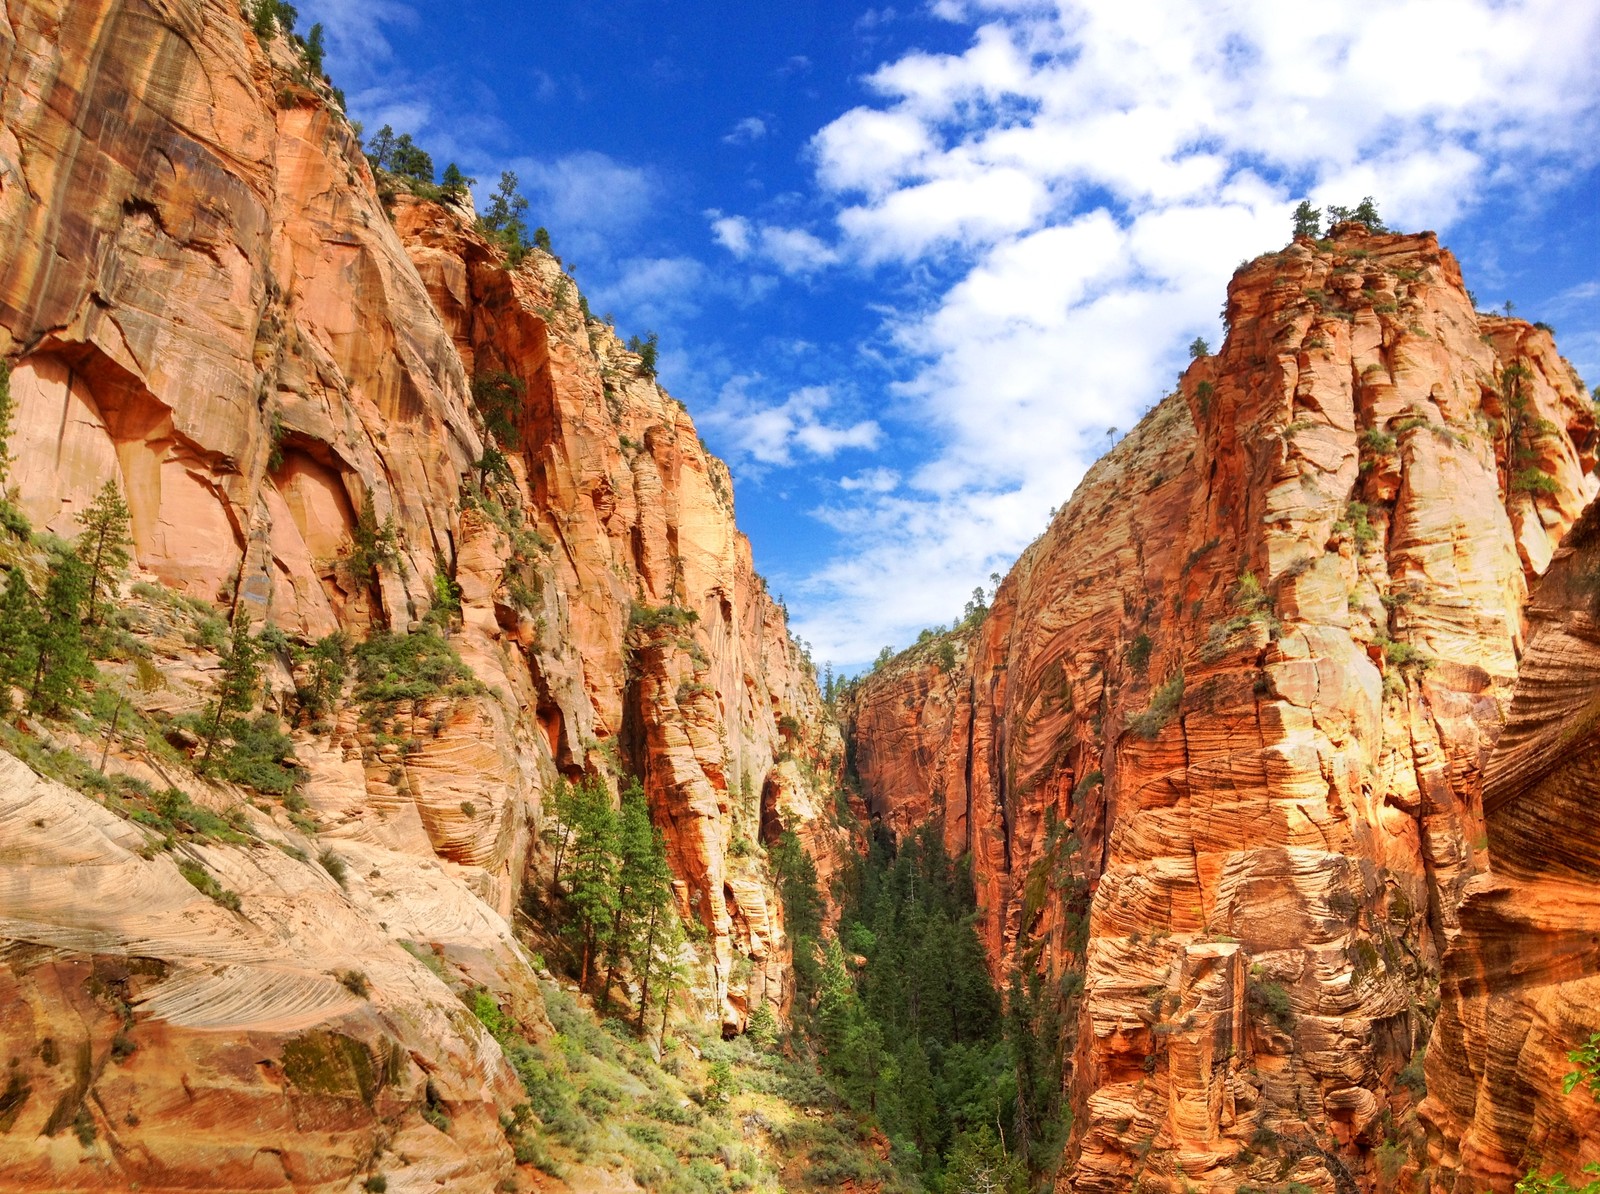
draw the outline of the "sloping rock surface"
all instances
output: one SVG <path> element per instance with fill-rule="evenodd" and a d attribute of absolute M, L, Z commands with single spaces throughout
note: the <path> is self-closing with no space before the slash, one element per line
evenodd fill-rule
<path fill-rule="evenodd" d="M 0 21 L 0 351 L 12 365 L 14 483 L 33 526 L 70 537 L 94 492 L 115 477 L 130 504 L 138 576 L 308 642 L 330 633 L 419 632 L 450 577 L 461 591 L 451 639 L 478 684 L 406 715 L 432 727 L 403 752 L 351 709 L 295 733 L 307 811 L 321 838 L 293 846 L 313 856 L 331 843 L 410 911 L 330 890 L 325 872 L 279 851 L 222 850 L 208 859 L 244 897 L 244 920 L 197 897 L 167 861 L 139 859 L 137 835 L 53 788 L 42 828 L 32 829 L 30 776 L 6 759 L 0 789 L 13 817 L 0 841 L 2 1046 L 33 1093 L 0 1138 L 0 1182 L 147 1188 L 344 1188 L 378 1141 L 412 1129 L 426 1083 L 473 1108 L 457 1141 L 424 1126 L 395 1147 L 452 1189 L 492 1189 L 510 1159 L 494 1118 L 516 1091 L 492 1044 L 432 989 L 394 942 L 488 959 L 470 973 L 538 1001 L 506 927 L 527 887 L 544 882 L 550 795 L 562 777 L 639 775 L 668 846 L 683 911 L 707 929 L 706 1013 L 735 1031 L 762 1000 L 783 1008 L 792 990 L 782 918 L 756 843 L 792 827 L 819 853 L 833 845 L 819 784 L 843 753 L 802 655 L 735 525 L 729 473 L 701 444 L 689 416 L 588 309 L 556 259 L 538 250 L 511 272 L 462 208 L 382 192 L 331 92 L 283 36 L 259 40 L 232 0 L 18 0 Z M 358 1054 L 398 1059 L 343 1109 L 303 1108 L 281 1075 L 289 1039 L 321 1042 L 362 1075 Z M 479 467 L 487 443 L 473 381 L 511 384 L 519 394 L 506 478 L 491 482 Z M 88 1106 L 116 1142 L 104 1164 L 80 1166 L 72 1133 L 38 1131 L 40 1108 Z M 180 692 L 207 697 L 215 658 L 170 662 L 196 681 L 134 696 L 141 712 L 173 711 Z M 106 985 L 131 1011 L 138 1051 L 107 1068 Z M 368 972 L 372 1003 L 353 1000 L 325 970 L 348 954 Z M 354 565 L 364 520 L 394 537 L 369 573 Z M 60 1068 L 38 1069 L 47 1037 Z"/>
<path fill-rule="evenodd" d="M 1052 975 L 1067 1016 L 1074 1190 L 1222 1190 L 1294 1180 L 1321 1190 L 1375 1189 L 1383 1169 L 1417 1168 L 1422 1150 L 1412 1111 L 1421 1087 L 1419 1052 L 1437 1008 L 1441 953 L 1461 923 L 1464 891 L 1487 863 L 1479 779 L 1517 676 L 1527 591 L 1595 489 L 1596 422 L 1585 390 L 1544 329 L 1473 311 L 1454 259 L 1431 235 L 1378 235 L 1344 224 L 1329 242 L 1300 241 L 1241 267 L 1228 289 L 1226 345 L 1189 366 L 1178 387 L 1099 463 L 1002 584 L 985 621 L 953 644 L 954 665 L 918 648 L 870 674 L 846 702 L 851 754 L 871 809 L 897 830 L 940 817 L 951 850 L 971 853 L 993 969 Z"/>

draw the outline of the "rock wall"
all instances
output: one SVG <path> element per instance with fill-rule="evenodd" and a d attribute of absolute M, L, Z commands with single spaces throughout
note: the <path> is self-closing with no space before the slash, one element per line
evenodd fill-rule
<path fill-rule="evenodd" d="M 1600 1161 L 1600 1102 L 1586 1083 L 1567 1093 L 1562 1081 L 1577 1068 L 1567 1056 L 1600 1030 L 1600 823 L 1595 812 L 1600 645 L 1595 582 L 1600 573 L 1600 505 L 1592 505 L 1568 534 L 1528 608 L 1529 642 L 1505 728 L 1485 769 L 1483 793 L 1490 871 L 1469 883 L 1460 911 L 1461 928 L 1444 957 L 1441 1012 L 1428 1057 L 1428 1099 L 1421 1112 L 1430 1125 L 1436 1189 L 1460 1192 L 1509 1187 L 1534 1168 L 1581 1183 L 1583 1166 Z"/>
<path fill-rule="evenodd" d="M 1463 891 L 1486 863 L 1478 779 L 1516 678 L 1527 589 L 1595 488 L 1596 425 L 1586 392 L 1543 329 L 1473 312 L 1455 261 L 1431 236 L 1375 235 L 1345 224 L 1328 243 L 1299 242 L 1241 267 L 1228 289 L 1226 345 L 1188 368 L 1178 387 L 1099 463 L 1003 583 L 984 624 L 964 635 L 949 669 L 925 646 L 871 673 L 846 703 L 851 753 L 870 807 L 897 828 L 940 816 L 951 850 L 971 852 L 984 916 L 981 929 L 997 973 L 1037 967 L 1058 979 L 1069 1022 L 1073 1190 L 1229 1190 L 1287 1180 L 1335 1191 L 1391 1186 L 1425 1162 L 1412 1108 L 1422 1084 L 1418 1056 L 1438 1006 L 1439 957 L 1460 922 Z"/>
<path fill-rule="evenodd" d="M 411 713 L 433 725 L 404 751 L 351 710 L 295 733 L 312 838 L 270 807 L 239 813 L 284 841 L 237 878 L 246 921 L 190 916 L 170 863 L 146 862 L 98 804 L 59 790 L 48 797 L 85 841 L 77 854 L 39 828 L 0 846 L 0 1049 L 29 1090 L 61 1085 L 117 1143 L 96 1167 L 34 1121 L 41 1094 L 0 1132 L 0 1174 L 34 1184 L 175 1187 L 215 1168 L 246 1188 L 343 1189 L 375 1145 L 417 1125 L 424 1086 L 476 1106 L 481 1136 L 441 1145 L 422 1127 L 400 1150 L 455 1189 L 491 1189 L 512 1162 L 494 1119 L 517 1087 L 491 1041 L 394 942 L 443 952 L 472 980 L 527 998 L 526 1023 L 541 1019 L 524 956 L 506 928 L 526 884 L 540 881 L 547 798 L 561 776 L 640 774 L 678 876 L 682 908 L 708 930 L 709 1010 L 732 1032 L 759 1001 L 786 1003 L 788 946 L 757 842 L 789 827 L 824 854 L 835 836 L 821 792 L 843 749 L 735 522 L 728 470 L 700 444 L 688 414 L 586 308 L 556 259 L 537 251 L 513 273 L 459 208 L 381 193 L 348 123 L 284 37 L 258 41 L 232 0 L 17 0 L 0 20 L 0 351 L 12 366 L 14 484 L 33 526 L 72 536 L 83 508 L 109 476 L 128 495 L 139 575 L 307 642 L 331 632 L 419 631 L 449 577 L 462 596 L 452 640 L 480 687 Z M 411 1056 L 313 1144 L 303 1165 L 291 1140 L 274 1154 L 239 1124 L 321 1133 L 282 1076 L 286 1049 L 307 1034 L 371 1058 Z M 517 446 L 499 483 L 478 475 L 485 443 L 472 380 L 506 375 L 520 387 Z M 206 698 L 216 662 L 177 643 L 156 653 L 181 681 L 129 687 L 141 715 Z M 104 892 L 165 892 L 131 921 L 119 902 L 80 934 L 82 894 L 58 876 L 39 887 L 40 868 L 117 877 Z M 334 883 L 303 856 L 332 848 L 376 880 L 403 872 L 409 917 Z M 151 1048 L 107 1068 L 105 1034 L 82 993 L 110 982 Z M 356 1009 L 322 971 L 354 948 L 385 1014 Z M 395 550 L 379 554 L 371 580 L 352 562 L 358 538 L 392 525 Z M 255 988 L 235 1019 L 200 1023 L 193 1014 L 234 987 Z M 213 970 L 197 994 L 171 994 L 238 939 L 247 961 Z M 18 818 L 35 781 L 8 761 L 0 786 Z M 46 1037 L 91 1063 L 49 1074 L 39 1052 Z M 254 972 L 271 940 L 287 953 L 276 986 Z M 264 906 L 260 892 L 310 885 L 315 899 Z M 237 805 L 241 794 L 199 785 L 196 801 Z M 146 762 L 121 750 L 110 767 L 137 773 Z M 280 693 L 294 682 L 280 667 L 268 680 Z"/>

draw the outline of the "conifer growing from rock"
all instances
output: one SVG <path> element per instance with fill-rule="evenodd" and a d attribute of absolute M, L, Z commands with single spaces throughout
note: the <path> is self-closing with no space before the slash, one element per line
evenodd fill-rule
<path fill-rule="evenodd" d="M 40 620 L 38 603 L 20 568 L 14 567 L 9 572 L 4 592 L 0 597 L 0 712 L 9 711 L 11 687 L 26 684 L 33 675 L 36 662 L 36 641 Z"/>
<path fill-rule="evenodd" d="M 88 569 L 88 606 L 86 620 L 91 625 L 96 624 L 98 599 L 103 594 L 111 593 L 131 562 L 130 511 L 115 480 L 109 478 L 79 519 L 82 530 L 76 545 L 78 555 Z"/>
<path fill-rule="evenodd" d="M 476 179 L 465 176 L 455 162 L 451 162 L 442 174 L 440 186 L 443 196 L 448 199 L 456 200 L 465 196 L 469 187 L 475 183 Z"/>
<path fill-rule="evenodd" d="M 656 925 L 671 900 L 671 875 L 660 831 L 652 824 L 643 788 L 634 780 L 624 792 L 618 832 L 618 888 L 616 913 L 605 943 L 608 967 L 602 999 L 609 1000 L 609 993 L 625 961 L 648 983 L 649 954 L 653 951 Z M 645 1000 L 641 996 L 641 1016 Z"/>
<path fill-rule="evenodd" d="M 43 600 L 43 617 L 36 625 L 34 635 L 34 675 L 29 699 L 30 707 L 44 714 L 58 714 L 77 701 L 84 683 L 94 673 L 82 632 L 82 613 L 89 589 L 88 568 L 74 555 L 63 550 L 53 554 L 49 577 Z"/>
<path fill-rule="evenodd" d="M 207 770 L 226 715 L 231 713 L 246 714 L 253 708 L 260 676 L 260 645 L 251 637 L 247 618 L 236 614 L 233 623 L 229 648 L 224 658 L 217 700 L 212 710 L 211 723 L 199 767 L 202 772 Z"/>

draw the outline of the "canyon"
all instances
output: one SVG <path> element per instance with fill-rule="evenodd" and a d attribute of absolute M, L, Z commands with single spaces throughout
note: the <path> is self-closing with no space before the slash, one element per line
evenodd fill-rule
<path fill-rule="evenodd" d="M 560 263 L 544 252 L 512 273 L 459 209 L 402 195 L 384 199 L 348 123 L 284 36 L 258 39 L 232 3 L 74 3 L 12 6 L 0 116 L 0 349 L 11 363 L 13 485 L 32 527 L 68 537 L 108 476 L 126 493 L 141 594 L 127 599 L 142 650 L 105 668 L 140 717 L 203 706 L 220 670 L 216 651 L 194 642 L 192 610 L 215 611 L 310 642 L 332 633 L 421 632 L 444 590 L 459 592 L 452 642 L 471 680 L 397 711 L 411 726 L 376 724 L 353 704 L 294 735 L 303 813 L 182 773 L 137 749 L 108 750 L 108 769 L 236 815 L 251 842 L 185 848 L 243 902 L 233 913 L 204 898 L 138 826 L 10 759 L 0 791 L 0 1047 L 10 1067 L 0 1162 L 6 1188 L 334 1188 L 373 1150 L 403 1150 L 415 1173 L 460 1189 L 490 1189 L 514 1164 L 497 1120 L 521 1093 L 499 1051 L 422 959 L 503 998 L 532 1031 L 543 1023 L 534 962 L 511 932 L 524 892 L 548 872 L 552 791 L 568 777 L 639 775 L 666 843 L 682 915 L 706 931 L 705 1015 L 735 1033 L 758 1006 L 785 1009 L 792 993 L 781 910 L 754 843 L 787 827 L 823 855 L 835 835 L 820 774 L 843 753 L 805 661 L 734 523 L 729 472 L 698 440 L 692 421 L 603 322 L 588 317 Z M 519 397 L 506 476 L 477 485 L 485 444 L 472 383 L 487 377 Z M 108 1145 L 89 1165 L 63 1126 L 87 1115 Z M 281 657 L 267 667 L 268 704 L 283 703 L 299 682 Z M 367 578 L 349 559 L 361 533 L 386 543 Z M 425 1095 L 449 1105 L 453 1136 L 418 1119 Z M 358 996 L 334 977 L 353 958 L 371 987 Z M 101 749 L 40 728 L 52 746 Z M 310 861 L 332 852 L 347 880 Z M 34 566 L 15 545 L 5 563 Z"/>
<path fill-rule="evenodd" d="M 109 477 L 128 500 L 134 567 L 117 597 L 118 644 L 99 664 L 107 717 L 8 716 L 0 808 L 0 1189 L 347 1190 L 382 1170 L 392 1190 L 641 1189 L 639 1180 L 577 1164 L 559 1181 L 516 1147 L 526 1078 L 511 1038 L 557 1039 L 539 893 L 556 887 L 559 793 L 598 778 L 614 799 L 637 776 L 664 848 L 696 975 L 675 1014 L 728 1038 L 804 1015 L 771 848 L 791 833 L 828 890 L 866 849 L 867 821 L 901 841 L 930 824 L 971 868 L 979 937 L 995 980 L 1042 973 L 1059 1016 L 1069 1132 L 1059 1190 L 1507 1191 L 1532 1168 L 1573 1174 L 1600 1157 L 1600 1103 L 1563 1087 L 1569 1052 L 1600 1027 L 1600 829 L 1592 812 L 1600 434 L 1591 397 L 1543 326 L 1475 311 L 1455 258 L 1435 239 L 1347 223 L 1241 265 L 1227 292 L 1227 335 L 1094 467 L 977 615 L 875 667 L 829 704 L 736 524 L 732 477 L 640 352 L 594 315 L 560 258 L 535 247 L 514 268 L 462 199 L 400 187 L 370 165 L 332 90 L 281 31 L 263 35 L 226 0 L 18 0 L 0 32 L 0 353 L 11 366 L 10 484 L 35 538 L 0 529 L 0 565 L 43 588 L 46 535 L 70 539 Z M 206 710 L 226 672 L 220 627 L 273 628 L 262 707 L 292 740 L 292 797 L 204 774 L 181 718 Z M 335 637 L 413 644 L 449 678 L 396 698 L 360 695 L 301 718 L 311 646 Z M 160 788 L 227 829 L 177 836 L 128 795 Z"/>
<path fill-rule="evenodd" d="M 1536 1062 L 1511 1084 L 1503 1071 L 1539 1010 L 1561 1000 L 1501 949 L 1551 957 L 1550 979 L 1581 984 L 1595 969 L 1574 935 L 1588 904 L 1520 904 L 1515 924 L 1498 876 L 1522 866 L 1548 884 L 1586 872 L 1540 864 L 1552 823 L 1523 785 L 1519 818 L 1484 792 L 1484 771 L 1529 648 L 1528 594 L 1595 490 L 1596 423 L 1588 394 L 1542 328 L 1473 311 L 1455 260 L 1430 236 L 1382 235 L 1348 224 L 1243 265 L 1228 288 L 1226 345 L 1192 363 L 1176 388 L 1098 464 L 1002 583 L 983 621 L 930 640 L 877 668 L 846 700 L 847 739 L 869 808 L 900 832 L 936 819 L 952 852 L 971 856 L 992 964 L 1051 976 L 1068 1011 L 1074 1190 L 1228 1189 L 1293 1180 L 1314 1188 L 1503 1189 L 1544 1159 L 1575 1173 L 1600 1143 L 1571 1124 L 1585 1097 L 1563 1098 L 1558 1074 L 1593 1013 L 1592 992 L 1539 1026 Z M 1545 709 L 1545 747 L 1586 725 L 1552 724 Z M 1527 1006 L 1505 1027 L 1486 1000 Z"/>

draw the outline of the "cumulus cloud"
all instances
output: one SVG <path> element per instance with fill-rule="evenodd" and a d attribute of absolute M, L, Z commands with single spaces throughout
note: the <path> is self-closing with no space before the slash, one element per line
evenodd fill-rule
<path fill-rule="evenodd" d="M 888 493 L 897 488 L 900 482 L 900 475 L 896 470 L 884 467 L 865 470 L 857 475 L 841 477 L 838 483 L 841 489 L 847 491 L 864 491 L 877 494 Z"/>
<path fill-rule="evenodd" d="M 909 52 L 866 77 L 873 99 L 833 119 L 810 140 L 818 205 L 832 213 L 833 231 L 805 246 L 808 265 L 903 271 L 899 287 L 914 298 L 888 317 L 886 333 L 903 375 L 893 388 L 929 448 L 883 490 L 847 477 L 835 501 L 813 511 L 849 545 L 800 587 L 808 598 L 798 628 L 828 658 L 864 662 L 886 641 L 904 642 L 921 625 L 954 617 L 975 582 L 1014 557 L 1066 497 L 1112 426 L 1128 426 L 1170 387 L 1189 337 L 1217 337 L 1216 311 L 1234 265 L 1284 242 L 1295 201 L 1350 204 L 1371 193 L 1392 225 L 1447 229 L 1497 187 L 1547 187 L 1595 164 L 1600 150 L 1600 103 L 1589 79 L 1600 40 L 1600 8 L 1557 0 L 1472 0 L 1453 6 L 1447 20 L 1432 0 L 1399 0 L 1377 22 L 1358 7 L 1324 10 L 1316 22 L 1273 0 L 1189 10 L 1151 0 L 1084 0 L 1045 7 L 1029 0 L 938 0 L 935 16 L 972 26 L 969 45 L 959 53 Z M 776 261 L 762 220 L 718 214 L 712 231 L 735 256 Z M 1396 63 L 1396 45 L 1426 45 L 1429 52 Z"/>
<path fill-rule="evenodd" d="M 797 455 L 828 460 L 847 449 L 874 450 L 881 440 L 881 429 L 875 420 L 829 422 L 824 415 L 835 405 L 832 390 L 823 386 L 804 386 L 775 401 L 762 397 L 763 379 L 754 375 L 737 375 L 724 384 L 713 405 L 698 417 L 705 427 L 718 433 L 721 441 L 732 445 L 735 458 L 761 466 L 785 467 L 795 463 Z"/>
<path fill-rule="evenodd" d="M 739 120 L 730 132 L 722 138 L 723 142 L 734 145 L 747 145 L 763 138 L 768 132 L 766 122 L 759 117 L 751 116 Z"/>
<path fill-rule="evenodd" d="M 840 261 L 840 252 L 806 229 L 764 223 L 758 224 L 743 216 L 727 216 L 717 209 L 706 212 L 716 242 L 738 258 L 768 264 L 791 276 L 801 276 L 817 272 Z"/>
<path fill-rule="evenodd" d="M 550 159 L 518 158 L 508 167 L 517 173 L 521 190 L 531 201 L 534 220 L 551 228 L 561 239 L 562 245 L 578 253 L 605 252 L 618 234 L 634 229 L 648 213 L 659 188 L 653 174 L 647 169 L 626 164 L 598 151 L 583 150 Z"/>

